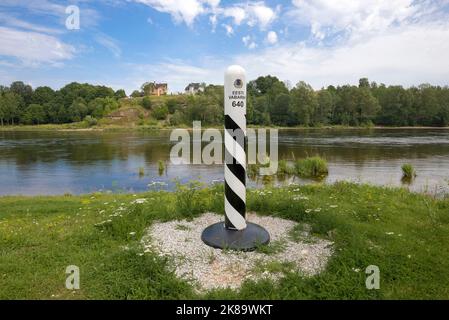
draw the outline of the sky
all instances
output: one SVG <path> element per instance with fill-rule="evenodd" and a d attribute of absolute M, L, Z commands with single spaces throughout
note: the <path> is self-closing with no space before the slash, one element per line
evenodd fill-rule
<path fill-rule="evenodd" d="M 0 0 L 0 85 L 8 85 L 18 79 L 35 87 L 45 85 L 57 89 L 73 81 L 112 86 L 115 90 L 122 88 L 129 94 L 147 81 L 168 82 L 170 92 L 180 92 L 191 82 L 222 84 L 224 71 L 228 65 L 239 64 L 247 70 L 249 80 L 267 74 L 273 75 L 292 86 L 303 80 L 318 89 L 328 85 L 357 84 L 359 78 L 366 77 L 379 83 L 403 85 L 407 87 L 424 83 L 439 85 L 449 85 L 449 0 L 273 0 L 257 1 L 197 0 L 90 0 L 67 1 L 45 0 Z"/>

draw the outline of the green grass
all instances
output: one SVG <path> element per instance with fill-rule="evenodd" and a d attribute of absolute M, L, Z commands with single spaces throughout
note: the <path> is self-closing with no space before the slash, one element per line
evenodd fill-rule
<path fill-rule="evenodd" d="M 328 165 L 326 160 L 318 156 L 313 157 L 309 157 L 304 159 L 297 160 L 295 164 L 295 170 L 296 174 L 304 178 L 318 178 L 326 176 L 328 173 Z"/>
<path fill-rule="evenodd" d="M 134 196 L 126 194 L 98 194 L 78 196 L 32 197 L 0 197 L 0 299 L 193 299 L 197 298 L 250 299 L 449 299 L 449 199 L 441 200 L 403 190 L 345 183 L 338 183 L 332 186 L 324 185 L 292 186 L 288 188 L 269 188 L 262 190 L 249 190 L 247 200 L 248 209 L 262 214 L 291 219 L 307 226 L 312 234 L 333 241 L 335 253 L 322 273 L 308 279 L 282 265 L 263 266 L 268 270 L 283 272 L 286 276 L 277 283 L 267 280 L 245 282 L 240 291 L 228 290 L 215 290 L 202 294 L 196 293 L 189 282 L 178 279 L 167 266 L 167 260 L 152 252 L 144 253 L 139 241 L 148 227 L 157 220 L 191 219 L 207 211 L 223 214 L 223 188 L 200 189 L 198 185 L 180 186 L 176 192 L 148 192 Z M 80 266 L 80 290 L 73 292 L 65 289 L 65 268 L 70 265 Z M 377 265 L 381 272 L 380 290 L 366 290 L 364 269 L 370 265 Z M 269 253 L 279 249 L 282 244 L 275 243 L 270 247 L 263 248 Z M 291 234 L 300 238 L 301 226 Z M 147 199 L 143 204 L 136 203 L 135 199 Z"/>

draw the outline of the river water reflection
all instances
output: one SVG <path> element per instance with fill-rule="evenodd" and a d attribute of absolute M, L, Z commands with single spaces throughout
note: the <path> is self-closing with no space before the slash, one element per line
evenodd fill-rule
<path fill-rule="evenodd" d="M 67 132 L 26 131 L 22 132 L 0 132 L 0 195 L 10 195 L 19 194 L 26 195 L 71 193 L 76 194 L 98 191 L 116 191 L 135 192 L 159 188 L 171 190 L 175 187 L 175 178 L 183 184 L 193 179 L 207 183 L 220 182 L 223 178 L 223 169 L 221 165 L 171 165 L 169 159 L 170 149 L 173 144 L 169 140 L 170 131 L 150 132 L 125 131 L 113 132 Z M 401 178 L 401 165 L 407 162 L 411 163 L 416 167 L 418 175 L 414 182 L 409 186 L 413 191 L 439 193 L 449 193 L 449 130 L 441 129 L 422 129 L 316 130 L 281 130 L 279 134 L 279 159 L 301 158 L 318 154 L 329 161 L 330 174 L 324 181 L 330 183 L 341 180 L 398 186 L 402 185 Z M 274 184 L 295 183 L 309 183 L 310 181 L 294 178 L 283 181 L 274 180 Z M 160 159 L 166 164 L 166 169 L 161 176 L 157 166 Z M 249 186 L 261 186 L 263 183 L 261 179 L 249 180 Z"/>

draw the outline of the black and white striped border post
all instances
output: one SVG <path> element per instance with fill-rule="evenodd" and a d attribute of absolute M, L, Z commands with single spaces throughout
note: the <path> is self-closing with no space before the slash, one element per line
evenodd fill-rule
<path fill-rule="evenodd" d="M 224 166 L 225 186 L 225 222 L 219 222 L 208 227 L 204 230 L 201 237 L 204 243 L 215 248 L 249 251 L 256 249 L 257 246 L 269 243 L 270 239 L 269 233 L 265 229 L 258 225 L 246 221 L 246 100 L 246 75 L 244 69 L 239 66 L 230 66 L 225 73 L 224 100 L 225 118 L 225 162 Z"/>
<path fill-rule="evenodd" d="M 225 137 L 225 163 L 224 167 L 225 189 L 225 224 L 226 228 L 236 230 L 242 230 L 247 227 L 246 220 L 246 117 L 246 79 L 245 70 L 239 66 L 232 66 L 227 69 L 225 76 L 224 97 L 225 129 L 224 133 Z"/>

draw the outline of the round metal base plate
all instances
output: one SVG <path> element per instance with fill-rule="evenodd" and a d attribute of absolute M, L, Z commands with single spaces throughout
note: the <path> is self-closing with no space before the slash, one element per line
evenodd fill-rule
<path fill-rule="evenodd" d="M 252 251 L 261 245 L 268 244 L 270 240 L 270 235 L 264 228 L 256 224 L 247 222 L 247 229 L 239 231 L 226 229 L 223 222 L 219 222 L 208 227 L 203 232 L 201 238 L 204 243 L 214 248 L 235 250 L 240 251 Z"/>

